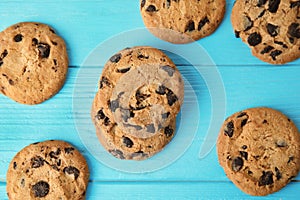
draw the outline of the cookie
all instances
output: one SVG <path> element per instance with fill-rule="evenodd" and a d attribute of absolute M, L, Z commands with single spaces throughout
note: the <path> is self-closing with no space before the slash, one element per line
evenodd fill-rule
<path fill-rule="evenodd" d="M 269 108 L 260 107 L 248 109 L 234 114 L 226 119 L 220 131 L 217 143 L 217 148 L 219 163 L 223 168 L 228 178 L 238 187 L 247 194 L 258 196 L 264 196 L 278 191 L 291 181 L 298 174 L 300 167 L 300 136 L 299 132 L 294 124 L 290 119 L 280 112 Z"/>
<path fill-rule="evenodd" d="M 100 106 L 98 100 L 101 94 L 98 92 L 95 97 L 91 113 L 92 118 L 96 128 L 96 133 L 99 140 L 103 147 L 110 153 L 114 156 L 120 159 L 133 160 L 143 160 L 148 158 L 154 155 L 162 150 L 171 140 L 175 134 L 176 123 L 176 119 L 172 119 L 170 124 L 162 128 L 151 136 L 146 138 L 134 136 L 123 131 L 120 126 L 119 126 L 112 121 L 109 121 L 108 124 L 112 124 L 110 129 L 107 129 L 106 126 L 103 126 L 102 121 L 106 118 L 103 110 L 98 110 Z"/>
<path fill-rule="evenodd" d="M 104 114 L 100 118 L 96 117 L 104 129 L 108 131 L 117 123 L 122 130 L 133 136 L 145 138 L 153 136 L 158 131 L 169 125 L 171 121 L 175 118 L 180 109 L 184 95 L 184 83 L 180 73 L 177 69 L 175 65 L 164 53 L 157 49 L 149 47 L 135 47 L 123 50 L 111 57 L 104 67 L 100 80 L 99 89 L 98 106 L 95 110 Z"/>
<path fill-rule="evenodd" d="M 39 104 L 56 94 L 62 87 L 66 78 L 68 67 L 68 57 L 64 40 L 56 34 L 52 28 L 45 24 L 30 22 L 24 22 L 13 25 L 0 33 L 0 93 L 1 93 L 22 104 Z"/>
<path fill-rule="evenodd" d="M 200 0 L 202 1 L 194 0 L 140 0 L 140 10 L 145 26 L 156 36 L 171 43 L 189 43 L 209 35 L 215 31 L 224 17 L 226 1 L 224 0 Z"/>
<path fill-rule="evenodd" d="M 12 159 L 7 172 L 7 194 L 10 200 L 29 199 L 57 199 L 66 200 L 70 199 L 79 200 L 85 199 L 85 195 L 88 183 L 89 176 L 89 172 L 87 164 L 83 156 L 71 145 L 63 141 L 51 140 L 32 144 L 24 148 Z"/>
<path fill-rule="evenodd" d="M 300 58 L 300 11 L 299 13 L 300 6 L 299 1 L 293 0 L 251 0 L 247 1 L 243 0 L 236 0 L 232 10 L 231 19 L 236 36 L 242 39 L 251 49 L 253 55 L 265 62 L 273 64 L 283 64 L 294 60 Z"/>

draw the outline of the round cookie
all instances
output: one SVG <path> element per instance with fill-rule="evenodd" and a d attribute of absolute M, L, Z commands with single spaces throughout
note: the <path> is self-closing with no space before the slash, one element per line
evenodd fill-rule
<path fill-rule="evenodd" d="M 133 136 L 143 138 L 152 137 L 154 134 L 170 124 L 180 110 L 184 95 L 184 83 L 180 73 L 174 64 L 164 53 L 157 49 L 149 47 L 135 47 L 123 50 L 111 57 L 104 67 L 100 80 L 99 89 L 99 94 L 95 111 L 103 113 L 103 119 L 99 119 L 102 129 L 108 132 L 117 124 L 123 131 Z"/>
<path fill-rule="evenodd" d="M 238 187 L 243 191 L 251 195 L 262 196 L 276 192 L 282 188 L 298 174 L 300 167 L 300 134 L 293 122 L 283 114 L 278 111 L 268 108 L 261 107 L 248 109 L 234 114 L 225 120 L 220 131 L 217 143 L 217 148 L 219 163 L 223 168 L 228 178 Z"/>
<path fill-rule="evenodd" d="M 1 93 L 22 104 L 38 104 L 48 99 L 54 95 L 60 90 L 64 83 L 66 78 L 68 67 L 68 59 L 65 42 L 62 38 L 58 36 L 52 28 L 45 24 L 30 22 L 24 22 L 13 25 L 0 33 L 0 93 Z"/>
<path fill-rule="evenodd" d="M 215 31 L 224 17 L 226 1 L 224 0 L 185 0 L 140 0 L 140 10 L 145 26 L 156 36 L 171 43 L 189 43 L 209 35 Z"/>
<path fill-rule="evenodd" d="M 150 136 L 146 138 L 139 137 L 133 136 L 123 131 L 113 120 L 113 117 L 111 120 L 107 120 L 106 114 L 103 109 L 99 109 L 99 99 L 101 94 L 98 92 L 95 97 L 92 108 L 91 112 L 91 116 L 96 128 L 96 133 L 98 138 L 100 142 L 106 150 L 114 156 L 120 159 L 135 160 L 143 160 L 148 158 L 152 156 L 160 151 L 170 142 L 173 137 L 175 133 L 176 123 L 176 118 L 172 119 L 171 123 L 157 132 Z M 107 130 L 107 126 L 112 127 Z M 107 122 L 106 126 L 102 125 Z"/>
<path fill-rule="evenodd" d="M 85 195 L 88 183 L 89 176 L 89 172 L 87 164 L 84 158 L 79 151 L 69 144 L 63 141 L 51 140 L 32 144 L 24 148 L 12 159 L 7 172 L 7 192 L 9 199 L 13 200 L 26 199 L 57 199 L 66 200 L 70 199 L 79 200 L 85 199 Z"/>
<path fill-rule="evenodd" d="M 300 11 L 299 13 L 300 6 L 299 1 L 293 0 L 251 0 L 247 1 L 243 0 L 236 0 L 232 10 L 231 19 L 233 27 L 235 31 L 236 37 L 240 37 L 252 50 L 252 54 L 263 61 L 273 64 L 283 64 L 294 60 L 300 58 Z"/>

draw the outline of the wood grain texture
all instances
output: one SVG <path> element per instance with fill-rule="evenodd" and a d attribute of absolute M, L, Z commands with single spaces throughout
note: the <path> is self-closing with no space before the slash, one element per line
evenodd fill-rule
<path fill-rule="evenodd" d="M 14 155 L 23 147 L 33 142 L 51 139 L 59 139 L 67 141 L 76 146 L 87 159 L 91 172 L 90 186 L 87 195 L 88 199 L 233 199 L 258 199 L 244 194 L 228 181 L 222 169 L 218 164 L 215 147 L 204 159 L 198 158 L 200 147 L 205 140 L 212 113 L 211 95 L 204 78 L 205 74 L 200 73 L 186 61 L 175 55 L 170 56 L 176 64 L 197 95 L 200 114 L 200 119 L 196 135 L 192 143 L 183 155 L 175 162 L 164 168 L 151 173 L 137 174 L 125 173 L 112 169 L 101 163 L 91 154 L 80 139 L 76 127 L 86 125 L 87 116 L 82 114 L 82 123 L 75 124 L 75 113 L 83 113 L 87 110 L 73 110 L 74 96 L 74 88 L 96 88 L 97 83 L 102 67 L 88 66 L 83 70 L 82 65 L 83 61 L 96 46 L 107 39 L 124 31 L 144 27 L 139 12 L 139 4 L 137 0 L 129 0 L 125 2 L 118 0 L 96 0 L 82 1 L 76 0 L 55 1 L 19 0 L 9 1 L 0 1 L 1 30 L 19 21 L 36 21 L 51 24 L 66 41 L 70 58 L 70 66 L 66 83 L 61 91 L 53 98 L 40 105 L 28 106 L 18 104 L 3 96 L 0 96 L 0 199 L 7 199 L 5 189 L 5 181 L 8 164 Z M 267 106 L 280 110 L 289 116 L 300 129 L 300 85 L 299 81 L 300 69 L 300 59 L 283 66 L 272 66 L 260 61 L 251 55 L 249 48 L 234 36 L 230 21 L 230 14 L 233 0 L 228 0 L 225 20 L 214 34 L 197 42 L 210 54 L 223 80 L 226 96 L 226 117 L 237 111 L 250 107 L 259 106 Z M 269 196 L 264 199 L 299 199 L 300 182 L 293 182 L 279 192 Z M 94 92 L 88 92 L 79 97 L 87 100 L 93 98 Z M 78 75 L 85 77 L 77 86 L 76 79 Z M 199 66 L 205 68 L 209 71 L 209 66 Z M 300 181 L 300 174 L 295 180 Z M 192 124 L 184 124 L 188 126 L 196 126 Z"/>

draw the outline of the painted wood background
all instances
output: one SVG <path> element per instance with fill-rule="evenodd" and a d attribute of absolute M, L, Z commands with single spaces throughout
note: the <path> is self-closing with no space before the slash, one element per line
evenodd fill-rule
<path fill-rule="evenodd" d="M 91 173 L 89 187 L 87 193 L 87 199 L 260 199 L 300 199 L 300 175 L 280 192 L 264 197 L 252 197 L 243 193 L 232 184 L 226 177 L 222 169 L 218 164 L 215 147 L 203 158 L 199 159 L 199 150 L 205 140 L 209 122 L 212 116 L 212 103 L 207 84 L 203 78 L 203 74 L 195 73 L 190 69 L 194 67 L 182 59 L 175 56 L 171 56 L 184 76 L 192 86 L 198 100 L 198 107 L 201 116 L 189 116 L 190 121 L 195 117 L 199 118 L 199 123 L 191 126 L 199 126 L 191 144 L 176 161 L 165 167 L 154 172 L 140 173 L 128 173 L 116 170 L 100 162 L 89 150 L 80 137 L 79 127 L 86 125 L 78 123 L 78 117 L 76 113 L 81 111 L 74 108 L 74 88 L 82 87 L 86 84 L 96 88 L 97 82 L 90 82 L 100 75 L 102 65 L 94 66 L 82 66 L 90 52 L 107 39 L 126 31 L 144 27 L 139 11 L 139 4 L 137 0 L 88 0 L 84 1 L 76 0 L 26 0 L 0 0 L 0 30 L 20 21 L 35 21 L 49 24 L 64 38 L 67 44 L 70 61 L 69 71 L 66 83 L 61 91 L 53 98 L 40 105 L 28 106 L 17 104 L 4 96 L 0 96 L 0 199 L 7 199 L 5 187 L 6 183 L 6 173 L 10 160 L 21 148 L 33 142 L 51 139 L 59 139 L 67 141 L 76 146 L 87 159 Z M 274 66 L 264 63 L 252 56 L 247 46 L 234 36 L 230 21 L 230 16 L 233 0 L 227 0 L 227 8 L 226 15 L 222 24 L 214 34 L 197 42 L 205 49 L 215 64 L 224 84 L 226 101 L 219 99 L 226 107 L 217 109 L 225 109 L 226 113 L 224 117 L 242 109 L 257 106 L 267 106 L 280 110 L 289 116 L 300 129 L 300 60 L 281 66 Z M 77 76 L 84 76 L 82 68 L 91 70 L 93 77 L 86 76 L 86 80 L 78 83 Z M 93 92 L 86 94 L 83 98 L 92 99 Z M 145 41 L 135 41 L 135 44 L 150 44 Z M 90 120 L 85 114 L 82 121 Z M 168 148 L 161 153 L 168 155 Z M 203 65 L 202 69 L 210 67 Z M 120 49 L 124 48 L 120 43 Z M 191 63 L 195 65 L 200 63 Z"/>

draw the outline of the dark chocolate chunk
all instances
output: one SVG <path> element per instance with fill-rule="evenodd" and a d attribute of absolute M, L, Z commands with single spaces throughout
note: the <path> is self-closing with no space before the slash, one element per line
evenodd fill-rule
<path fill-rule="evenodd" d="M 194 21 L 190 20 L 192 21 L 189 21 L 187 25 L 186 24 L 185 32 L 190 32 L 195 30 L 195 25 Z"/>
<path fill-rule="evenodd" d="M 280 55 L 281 53 L 282 55 L 282 51 L 280 50 L 275 50 L 271 52 L 270 55 L 275 62 L 276 58 L 276 57 Z"/>
<path fill-rule="evenodd" d="M 14 81 L 12 79 L 8 79 L 10 80 L 8 81 L 10 85 L 14 85 Z"/>
<path fill-rule="evenodd" d="M 64 149 L 65 153 L 68 154 L 72 153 L 75 149 L 72 147 L 68 147 Z"/>
<path fill-rule="evenodd" d="M 166 89 L 168 89 L 164 86 L 163 85 L 159 86 L 159 87 L 156 91 L 157 94 L 162 95 L 166 94 Z"/>
<path fill-rule="evenodd" d="M 170 113 L 171 112 L 167 112 L 167 113 L 162 114 L 162 119 L 167 119 L 169 117 Z"/>
<path fill-rule="evenodd" d="M 55 34 L 55 31 L 53 29 L 49 28 L 50 32 L 51 32 Z"/>
<path fill-rule="evenodd" d="M 244 24 L 247 26 L 243 28 L 245 28 L 244 31 L 246 31 L 250 30 L 253 26 L 253 22 L 250 17 L 246 16 L 247 22 L 249 23 Z"/>
<path fill-rule="evenodd" d="M 162 69 L 167 72 L 170 77 L 172 77 L 175 71 L 175 69 L 167 65 L 165 66 L 161 66 Z"/>
<path fill-rule="evenodd" d="M 276 174 L 275 175 L 277 180 L 279 180 L 283 177 L 282 176 L 278 168 L 276 166 L 275 168 L 275 172 Z"/>
<path fill-rule="evenodd" d="M 107 117 L 105 117 L 104 120 L 104 125 L 107 126 L 109 125 L 110 121 L 111 120 Z"/>
<path fill-rule="evenodd" d="M 288 164 L 289 163 L 294 160 L 294 157 L 292 156 L 290 156 L 288 160 Z"/>
<path fill-rule="evenodd" d="M 5 49 L 2 53 L 0 59 L 1 60 L 2 60 L 8 55 L 8 51 Z"/>
<path fill-rule="evenodd" d="M 297 2 L 291 2 L 290 4 L 290 8 L 299 7 L 300 7 L 300 1 L 295 1 Z"/>
<path fill-rule="evenodd" d="M 164 133 L 166 136 L 167 137 L 169 137 L 173 135 L 174 131 L 170 126 L 167 126 L 166 128 L 165 126 Z"/>
<path fill-rule="evenodd" d="M 105 119 L 106 116 L 105 115 L 103 111 L 103 109 L 99 110 L 96 116 L 96 117 L 98 120 Z"/>
<path fill-rule="evenodd" d="M 294 42 L 294 38 L 293 37 L 289 37 L 289 40 L 292 45 Z"/>
<path fill-rule="evenodd" d="M 120 60 L 122 56 L 121 53 L 120 53 L 113 55 L 109 60 L 114 63 L 118 63 Z"/>
<path fill-rule="evenodd" d="M 20 183 L 21 187 L 24 187 L 25 185 L 25 179 L 22 178 Z"/>
<path fill-rule="evenodd" d="M 264 15 L 266 10 L 263 10 L 258 16 L 258 18 L 260 18 Z"/>
<path fill-rule="evenodd" d="M 100 89 L 103 88 L 104 85 L 110 86 L 110 82 L 109 81 L 106 77 L 102 77 L 100 81 L 99 86 Z"/>
<path fill-rule="evenodd" d="M 146 1 L 147 0 L 142 0 L 141 3 L 140 7 L 141 6 L 142 9 L 145 5 Z"/>
<path fill-rule="evenodd" d="M 166 5 L 168 9 L 171 5 L 171 0 L 166 0 Z"/>
<path fill-rule="evenodd" d="M 279 5 L 281 1 L 282 0 L 269 0 L 268 9 L 271 13 L 276 13 L 278 9 Z"/>
<path fill-rule="evenodd" d="M 277 147 L 286 147 L 287 145 L 285 141 L 279 140 L 281 141 L 277 141 L 276 144 Z"/>
<path fill-rule="evenodd" d="M 57 162 L 57 166 L 61 166 L 61 160 L 60 158 Z"/>
<path fill-rule="evenodd" d="M 117 99 L 118 100 L 114 100 L 110 102 L 110 110 L 113 112 L 117 111 L 115 110 L 119 108 L 119 100 Z"/>
<path fill-rule="evenodd" d="M 274 47 L 267 45 L 269 46 L 267 46 L 259 53 L 263 54 L 268 53 L 272 50 L 274 49 Z"/>
<path fill-rule="evenodd" d="M 247 150 L 247 145 L 243 145 L 241 148 L 245 150 L 246 148 Z"/>
<path fill-rule="evenodd" d="M 41 143 L 39 142 L 36 142 L 34 143 L 31 144 L 34 145 Z"/>
<path fill-rule="evenodd" d="M 209 19 L 206 17 L 204 18 L 203 19 L 199 21 L 198 27 L 198 31 L 200 31 L 205 24 L 209 23 Z"/>
<path fill-rule="evenodd" d="M 232 137 L 234 132 L 234 125 L 232 121 L 228 122 L 225 129 L 224 130 L 224 134 L 227 136 Z"/>
<path fill-rule="evenodd" d="M 72 173 L 74 175 L 75 181 L 77 179 L 80 173 L 80 171 L 76 168 L 72 166 L 67 166 L 69 167 L 65 167 L 63 170 L 64 173 L 67 174 L 71 175 Z"/>
<path fill-rule="evenodd" d="M 267 32 L 270 33 L 268 34 L 274 37 L 278 35 L 279 29 L 278 31 L 278 26 L 268 23 L 266 27 L 267 28 Z"/>
<path fill-rule="evenodd" d="M 141 151 L 138 151 L 132 154 L 132 157 L 141 157 L 139 156 L 144 157 L 148 156 L 148 154 L 147 154 L 140 150 Z"/>
<path fill-rule="evenodd" d="M 284 48 L 288 48 L 288 46 L 282 42 L 280 41 L 274 41 L 274 43 L 280 45 Z"/>
<path fill-rule="evenodd" d="M 38 44 L 38 40 L 35 38 L 33 38 L 32 41 L 32 46 L 36 46 Z"/>
<path fill-rule="evenodd" d="M 117 69 L 117 73 L 125 73 L 129 71 L 130 69 L 130 67 L 122 69 Z"/>
<path fill-rule="evenodd" d="M 148 59 L 149 57 L 150 56 L 145 56 L 145 55 L 138 53 L 140 54 L 136 57 L 139 59 Z"/>
<path fill-rule="evenodd" d="M 171 106 L 178 100 L 177 96 L 170 90 L 168 90 L 167 95 L 168 105 Z"/>
<path fill-rule="evenodd" d="M 35 197 L 44 197 L 49 193 L 50 187 L 48 183 L 44 181 L 40 181 L 38 182 L 34 185 L 32 187 L 32 191 Z"/>
<path fill-rule="evenodd" d="M 247 124 L 248 118 L 244 119 L 241 121 L 241 127 L 245 126 Z"/>
<path fill-rule="evenodd" d="M 246 160 L 248 160 L 248 153 L 244 151 L 240 151 L 240 153 L 241 157 L 245 159 Z"/>
<path fill-rule="evenodd" d="M 17 163 L 15 161 L 13 164 L 13 169 L 16 169 L 17 167 Z"/>
<path fill-rule="evenodd" d="M 299 39 L 300 37 L 300 28 L 299 23 L 293 23 L 289 26 L 288 30 L 288 34 L 291 36 Z"/>
<path fill-rule="evenodd" d="M 124 143 L 126 147 L 131 148 L 132 148 L 132 147 L 134 144 L 132 140 L 130 138 L 126 137 L 123 136 L 123 143 Z"/>
<path fill-rule="evenodd" d="M 237 38 L 241 37 L 240 36 L 240 32 L 238 31 L 234 31 L 236 39 Z"/>
<path fill-rule="evenodd" d="M 16 34 L 18 35 L 15 35 L 14 40 L 15 42 L 19 42 L 22 41 L 23 35 L 21 34 Z"/>
<path fill-rule="evenodd" d="M 264 5 L 267 1 L 268 0 L 258 0 L 257 6 L 260 7 Z"/>
<path fill-rule="evenodd" d="M 247 115 L 247 113 L 243 112 L 242 112 L 236 117 L 239 118 L 240 118 Z"/>
<path fill-rule="evenodd" d="M 55 159 L 59 158 L 57 157 L 61 152 L 60 148 L 59 148 L 55 151 L 51 151 L 49 154 L 50 158 L 55 158 Z"/>
<path fill-rule="evenodd" d="M 153 5 L 149 5 L 146 10 L 148 12 L 156 12 L 157 11 L 155 6 Z"/>
<path fill-rule="evenodd" d="M 44 165 L 44 159 L 42 157 L 38 156 L 31 158 L 31 167 L 34 168 L 38 168 Z"/>
<path fill-rule="evenodd" d="M 109 154 L 110 153 L 115 157 L 121 159 L 125 159 L 125 158 L 122 151 L 121 151 L 117 149 L 112 149 L 114 150 L 109 150 Z"/>
<path fill-rule="evenodd" d="M 243 166 L 244 163 L 242 158 L 240 157 L 236 157 L 236 158 L 232 160 L 232 169 L 235 173 L 236 172 L 240 171 Z"/>
<path fill-rule="evenodd" d="M 155 133 L 155 129 L 154 124 L 150 124 L 146 126 L 147 132 L 151 133 Z"/>
<path fill-rule="evenodd" d="M 47 44 L 43 43 L 39 43 L 37 47 L 39 51 L 39 56 L 42 58 L 48 58 L 50 54 L 50 46 Z"/>
<path fill-rule="evenodd" d="M 263 124 L 266 124 L 267 122 L 268 121 L 264 119 L 263 122 Z"/>
<path fill-rule="evenodd" d="M 266 171 L 268 172 L 263 171 L 263 175 L 260 177 L 258 185 L 261 186 L 270 185 L 274 183 L 273 178 L 273 172 L 271 171 Z"/>
<path fill-rule="evenodd" d="M 261 35 L 259 33 L 255 32 L 251 34 L 250 34 L 247 41 L 249 42 L 247 43 L 251 46 L 255 46 L 261 43 L 262 39 Z"/>

